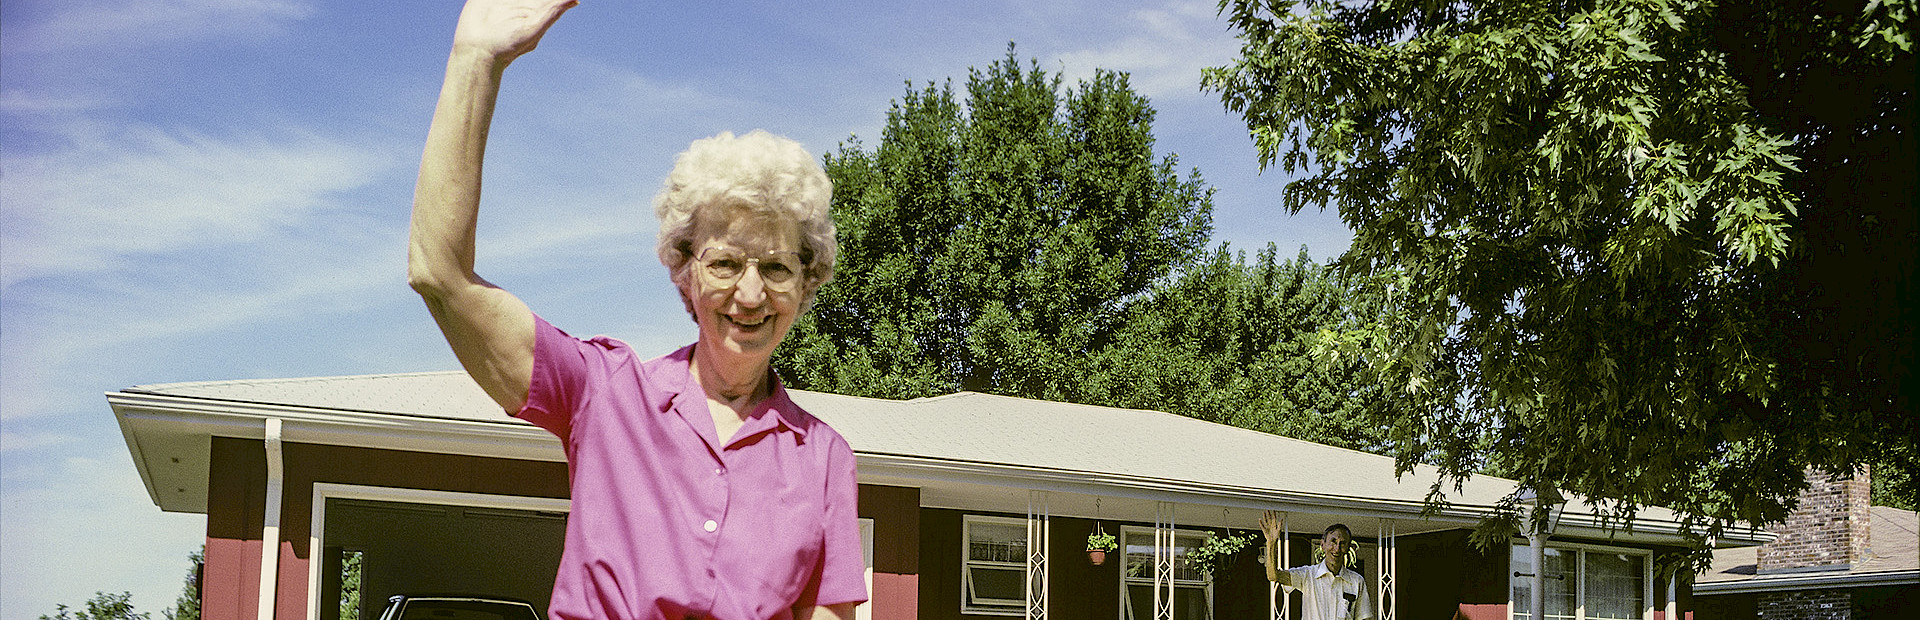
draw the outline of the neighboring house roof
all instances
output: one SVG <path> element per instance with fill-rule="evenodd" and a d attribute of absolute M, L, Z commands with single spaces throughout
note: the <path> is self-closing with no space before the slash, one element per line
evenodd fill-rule
<path fill-rule="evenodd" d="M 1160 501 L 1179 504 L 1179 523 L 1252 528 L 1261 510 L 1286 510 L 1305 517 L 1292 521 L 1297 532 L 1345 518 L 1361 533 L 1375 528 L 1352 517 L 1390 518 L 1400 533 L 1469 526 L 1516 487 L 1513 480 L 1479 475 L 1447 494 L 1452 507 L 1422 518 L 1423 502 L 1438 474 L 1424 466 L 1398 478 L 1392 458 L 1227 426 L 1163 412 L 1102 407 L 965 392 L 904 402 L 793 390 L 793 399 L 844 435 L 857 452 L 862 483 L 921 487 L 923 504 L 1020 513 L 1028 508 L 1029 496 L 1008 488 L 1053 491 L 1046 501 L 1052 513 L 1152 521 Z M 198 382 L 138 386 L 107 394 L 155 503 L 169 511 L 205 512 L 206 436 L 261 437 L 262 419 L 282 418 L 285 441 L 554 461 L 565 460 L 558 441 L 542 430 L 504 414 L 464 372 L 450 372 Z M 1677 543 L 1679 527 L 1672 512 L 1657 507 L 1641 510 L 1630 532 L 1605 530 L 1590 509 L 1569 509 L 1558 531 L 1565 536 Z M 1732 544 L 1756 544 L 1769 538 L 1738 531 L 1721 539 Z"/>
<path fill-rule="evenodd" d="M 1868 554 L 1865 560 L 1845 567 L 1826 570 L 1801 569 L 1790 572 L 1758 574 L 1758 547 L 1716 549 L 1711 568 L 1697 575 L 1694 588 L 1695 595 L 1707 595 L 1904 584 L 1920 584 L 1920 537 L 1916 537 L 1917 525 L 1916 511 L 1873 505 L 1869 511 L 1869 531 Z"/>

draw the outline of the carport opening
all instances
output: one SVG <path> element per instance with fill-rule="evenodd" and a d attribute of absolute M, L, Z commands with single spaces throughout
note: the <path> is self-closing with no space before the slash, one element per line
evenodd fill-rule
<path fill-rule="evenodd" d="M 528 600 L 545 616 L 563 545 L 566 513 L 504 508 L 346 498 L 326 498 L 322 556 L 324 563 L 319 601 L 321 620 L 373 620 L 389 597 L 398 594 L 456 594 Z"/>

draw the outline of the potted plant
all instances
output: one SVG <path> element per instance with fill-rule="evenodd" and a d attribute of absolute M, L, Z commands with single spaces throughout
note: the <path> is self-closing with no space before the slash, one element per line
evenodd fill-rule
<path fill-rule="evenodd" d="M 1105 533 L 1096 527 L 1095 531 L 1088 536 L 1086 549 L 1091 563 L 1096 566 L 1103 565 L 1107 553 L 1117 549 L 1117 542 L 1113 535 Z"/>
<path fill-rule="evenodd" d="M 1208 581 L 1212 581 L 1213 577 L 1231 564 L 1234 556 L 1255 540 L 1255 535 L 1251 532 L 1235 535 L 1229 530 L 1227 535 L 1213 535 L 1200 546 L 1190 551 L 1185 555 L 1185 559 L 1192 568 L 1202 573 Z"/>

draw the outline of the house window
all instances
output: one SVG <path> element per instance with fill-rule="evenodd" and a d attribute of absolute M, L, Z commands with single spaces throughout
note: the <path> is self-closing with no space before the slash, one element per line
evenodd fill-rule
<path fill-rule="evenodd" d="M 1146 528 L 1123 528 L 1121 550 L 1124 558 L 1121 601 L 1124 620 L 1150 620 L 1155 618 L 1155 530 Z M 1203 573 L 1184 560 L 1189 552 L 1203 545 L 1211 534 L 1203 531 L 1175 530 L 1172 552 L 1172 578 L 1173 582 L 1172 619 L 1177 620 L 1209 620 L 1211 616 L 1211 591 Z"/>
<path fill-rule="evenodd" d="M 962 611 L 968 613 L 1006 615 L 1024 615 L 1026 602 L 1024 584 L 1028 558 L 1028 530 L 1026 521 L 1020 519 L 969 515 L 963 519 L 963 536 Z"/>
<path fill-rule="evenodd" d="M 1549 545 L 1544 549 L 1543 598 L 1546 618 L 1553 620 L 1644 620 L 1650 612 L 1645 602 L 1651 598 L 1651 555 L 1649 551 L 1577 545 Z M 1532 559 L 1527 545 L 1518 545 L 1511 549 L 1511 619 L 1522 620 L 1531 618 Z"/>

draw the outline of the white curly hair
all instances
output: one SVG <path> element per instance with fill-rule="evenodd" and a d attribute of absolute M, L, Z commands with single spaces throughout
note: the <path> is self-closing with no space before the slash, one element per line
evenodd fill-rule
<path fill-rule="evenodd" d="M 677 157 L 674 166 L 654 199 L 654 211 L 660 222 L 656 250 L 692 313 L 692 301 L 687 298 L 689 263 L 693 255 L 695 229 L 702 213 L 713 207 L 741 209 L 753 215 L 789 219 L 797 223 L 802 239 L 801 256 L 805 264 L 802 308 L 809 306 L 817 289 L 832 279 L 837 255 L 836 228 L 830 213 L 832 186 L 818 159 L 797 142 L 759 129 L 740 136 L 727 132 L 695 141 Z"/>

